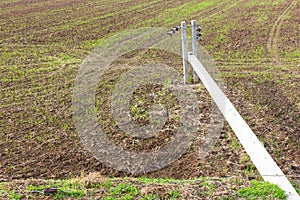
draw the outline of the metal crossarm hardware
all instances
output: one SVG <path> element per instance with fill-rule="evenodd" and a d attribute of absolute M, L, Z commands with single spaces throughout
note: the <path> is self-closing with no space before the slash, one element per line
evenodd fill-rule
<path fill-rule="evenodd" d="M 181 29 L 181 26 L 176 26 L 176 27 L 169 29 L 171 30 L 166 33 L 170 36 L 173 36 L 175 33 Z"/>

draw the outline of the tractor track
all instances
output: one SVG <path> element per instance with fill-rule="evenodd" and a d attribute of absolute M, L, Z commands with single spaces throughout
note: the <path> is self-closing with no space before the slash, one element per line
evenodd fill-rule
<path fill-rule="evenodd" d="M 278 40 L 280 32 L 280 30 L 286 15 L 288 14 L 293 7 L 297 5 L 298 1 L 299 0 L 293 0 L 291 3 L 279 16 L 272 27 L 268 37 L 267 47 L 268 51 L 272 54 L 274 64 L 275 63 L 281 63 L 278 53 Z"/>

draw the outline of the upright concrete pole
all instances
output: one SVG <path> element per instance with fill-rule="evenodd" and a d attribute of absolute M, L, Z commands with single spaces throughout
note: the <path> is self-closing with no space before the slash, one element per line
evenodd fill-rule
<path fill-rule="evenodd" d="M 184 21 L 181 22 L 182 38 L 182 49 L 183 65 L 183 70 L 184 80 L 184 84 L 186 84 L 190 81 L 188 80 L 189 76 L 188 71 L 189 71 L 188 58 L 188 47 L 186 31 L 186 22 Z"/>

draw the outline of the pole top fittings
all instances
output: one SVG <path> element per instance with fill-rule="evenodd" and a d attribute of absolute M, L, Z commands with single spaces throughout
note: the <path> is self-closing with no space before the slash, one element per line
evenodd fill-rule
<path fill-rule="evenodd" d="M 167 32 L 167 35 L 172 36 L 179 30 L 181 29 L 181 26 L 176 26 L 176 27 L 169 29 L 171 30 Z"/>

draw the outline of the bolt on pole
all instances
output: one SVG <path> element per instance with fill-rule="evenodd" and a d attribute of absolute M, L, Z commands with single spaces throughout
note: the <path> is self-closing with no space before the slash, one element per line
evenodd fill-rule
<path fill-rule="evenodd" d="M 197 40 L 198 42 L 197 35 L 197 24 L 196 20 L 192 20 L 191 22 L 192 28 L 192 49 L 193 55 L 197 57 L 198 59 L 198 49 Z M 194 83 L 200 82 L 198 81 L 200 80 L 195 70 L 193 70 L 193 77 Z"/>
<path fill-rule="evenodd" d="M 182 38 L 182 48 L 183 64 L 183 70 L 184 80 L 184 84 L 188 84 L 188 76 L 189 78 L 188 72 L 189 68 L 188 61 L 188 47 L 186 31 L 186 22 L 184 21 L 181 22 Z"/>

